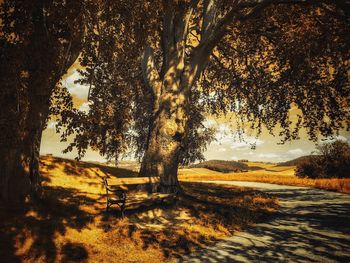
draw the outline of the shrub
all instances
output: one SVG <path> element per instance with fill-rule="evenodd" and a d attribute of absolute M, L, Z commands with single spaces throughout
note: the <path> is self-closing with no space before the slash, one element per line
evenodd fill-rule
<path fill-rule="evenodd" d="M 309 178 L 320 178 L 324 176 L 323 171 L 323 169 L 320 162 L 320 157 L 318 156 L 308 156 L 310 157 L 306 159 L 301 161 L 297 164 L 296 172 L 296 176 L 304 178 L 306 177 Z"/>
<path fill-rule="evenodd" d="M 350 178 L 350 145 L 346 142 L 338 140 L 333 142 L 320 145 L 317 147 L 317 151 L 318 155 L 310 156 L 310 158 L 304 160 L 297 165 L 296 171 L 296 175 L 300 177 L 315 178 Z"/>

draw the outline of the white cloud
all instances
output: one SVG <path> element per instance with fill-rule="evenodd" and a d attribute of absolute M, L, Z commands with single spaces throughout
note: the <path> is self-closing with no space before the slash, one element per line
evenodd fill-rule
<path fill-rule="evenodd" d="M 229 134 L 231 132 L 230 128 L 226 125 L 224 124 L 220 124 L 217 128 L 216 135 L 215 135 L 218 140 L 226 139 L 230 137 Z"/>
<path fill-rule="evenodd" d="M 55 121 L 50 121 L 47 125 L 47 129 L 55 129 L 56 127 L 57 122 Z"/>
<path fill-rule="evenodd" d="M 216 123 L 214 120 L 207 119 L 207 120 L 203 122 L 203 125 L 207 128 L 213 127 Z"/>
<path fill-rule="evenodd" d="M 243 140 L 242 141 L 236 140 L 232 142 L 230 148 L 235 150 L 239 150 L 248 149 L 252 147 L 253 145 L 258 146 L 264 144 L 264 141 L 260 139 L 254 138 L 256 137 L 247 136 L 243 136 Z"/>
<path fill-rule="evenodd" d="M 231 130 L 229 126 L 226 124 L 220 124 L 218 128 L 218 132 L 226 134 Z"/>
<path fill-rule="evenodd" d="M 233 156 L 232 155 L 231 160 L 233 160 L 237 161 L 239 158 L 237 156 Z"/>
<path fill-rule="evenodd" d="M 89 86 L 85 85 L 82 85 L 74 82 L 80 78 L 82 76 L 77 72 L 79 71 L 74 71 L 74 73 L 73 73 L 64 80 L 63 80 L 62 84 L 66 87 L 71 94 L 76 96 L 81 99 L 87 99 L 88 94 L 89 90 Z"/>
<path fill-rule="evenodd" d="M 221 124 L 217 127 L 217 131 L 215 135 L 216 140 L 214 143 L 214 144 L 219 145 L 227 145 L 231 142 L 233 141 L 231 129 L 225 124 Z"/>
<path fill-rule="evenodd" d="M 221 137 L 216 136 L 216 141 L 214 141 L 214 144 L 219 145 L 223 145 L 228 146 L 233 140 L 232 138 L 223 136 Z"/>
<path fill-rule="evenodd" d="M 219 152 L 226 152 L 228 150 L 225 148 L 220 148 L 216 151 Z"/>
<path fill-rule="evenodd" d="M 226 124 L 220 124 L 217 130 L 215 137 L 216 137 L 216 142 L 215 140 L 214 145 L 224 145 L 231 148 L 231 149 L 238 150 L 245 150 L 250 149 L 253 145 L 258 146 L 264 144 L 264 141 L 260 139 L 250 136 L 243 134 L 240 139 L 237 133 L 238 132 L 233 132 L 230 126 Z"/>
<path fill-rule="evenodd" d="M 261 153 L 257 156 L 260 158 L 277 158 L 281 156 L 273 153 Z"/>
<path fill-rule="evenodd" d="M 87 102 L 83 103 L 79 108 L 79 111 L 82 111 L 86 113 L 89 112 L 90 109 L 89 102 Z"/>
<path fill-rule="evenodd" d="M 338 140 L 340 140 L 345 142 L 349 140 L 345 137 L 340 135 L 335 138 Z"/>
<path fill-rule="evenodd" d="M 322 138 L 321 143 L 326 143 L 333 142 L 337 140 L 340 140 L 345 142 L 349 140 L 345 137 L 341 135 L 338 135 L 338 136 L 326 138 L 327 139 L 323 139 Z"/>
<path fill-rule="evenodd" d="M 298 148 L 294 149 L 292 149 L 287 151 L 288 156 L 289 155 L 296 156 L 300 156 L 304 154 L 304 151 L 302 149 Z"/>

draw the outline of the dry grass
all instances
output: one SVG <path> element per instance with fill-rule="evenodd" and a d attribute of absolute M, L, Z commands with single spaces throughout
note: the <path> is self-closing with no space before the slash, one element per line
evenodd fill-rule
<path fill-rule="evenodd" d="M 222 173 L 202 168 L 182 169 L 179 172 L 179 178 L 183 181 L 217 180 L 232 181 L 248 181 L 270 183 L 286 185 L 302 186 L 313 187 L 333 191 L 344 193 L 350 193 L 350 179 L 314 179 L 300 178 L 295 176 L 295 166 L 277 166 L 273 164 L 247 163 L 249 166 L 260 167 L 264 170 L 251 171 L 240 173 Z"/>
<path fill-rule="evenodd" d="M 45 179 L 44 184 L 45 199 L 39 204 L 27 204 L 25 208 L 17 208 L 10 211 L 0 210 L 0 262 L 162 262 L 182 255 L 221 239 L 246 226 L 267 218 L 277 208 L 277 201 L 273 198 L 257 191 L 229 186 L 216 186 L 197 183 L 184 183 L 184 193 L 175 204 L 149 207 L 141 207 L 127 212 L 127 218 L 121 219 L 117 208 L 111 213 L 105 213 L 105 197 L 101 177 L 108 175 L 111 179 L 133 177 L 137 174 L 127 170 L 86 163 L 77 163 L 73 161 L 50 157 L 46 157 L 42 159 L 41 171 Z"/>

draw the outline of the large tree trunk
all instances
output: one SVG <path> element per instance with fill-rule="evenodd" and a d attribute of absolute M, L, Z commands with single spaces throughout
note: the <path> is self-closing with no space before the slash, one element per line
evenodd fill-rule
<path fill-rule="evenodd" d="M 34 141 L 24 141 L 14 147 L 2 149 L 0 155 L 0 192 L 1 190 L 0 198 L 5 204 L 14 205 L 23 203 L 28 194 L 32 194 L 33 197 L 38 197 L 41 189 L 39 167 L 39 153 L 40 141 L 38 137 L 30 135 L 34 138 Z"/>
<path fill-rule="evenodd" d="M 183 6 L 174 6 L 169 2 L 165 2 L 165 10 L 163 19 L 162 40 L 162 46 L 163 60 L 161 69 L 158 71 L 155 65 L 152 48 L 149 45 L 145 50 L 142 65 L 143 73 L 145 81 L 153 96 L 154 106 L 153 115 L 149 129 L 149 135 L 147 139 L 147 146 L 141 166 L 140 172 L 140 176 L 160 176 L 160 192 L 172 193 L 181 190 L 177 177 L 181 151 L 183 143 L 188 133 L 188 126 L 191 88 L 202 72 L 209 57 L 210 52 L 210 48 L 206 47 L 197 48 L 190 59 L 186 61 L 186 43 L 189 30 L 189 21 L 194 9 Z"/>
<path fill-rule="evenodd" d="M 0 143 L 0 198 L 6 205 L 21 204 L 29 194 L 33 199 L 38 199 L 41 195 L 41 179 L 39 170 L 41 138 L 43 129 L 46 123 L 49 111 L 49 103 L 51 92 L 59 77 L 57 76 L 54 78 L 47 76 L 51 83 L 45 82 L 48 84 L 41 89 L 45 90 L 44 94 L 39 94 L 35 92 L 38 87 L 31 89 L 32 93 L 28 95 L 25 102 L 19 107 L 25 108 L 24 105 L 28 106 L 18 114 L 16 119 L 12 119 L 3 132 L 6 134 L 2 139 Z M 8 108 L 4 107 L 10 112 L 14 110 L 9 102 Z M 39 83 L 33 82 L 34 85 Z M 78 56 L 78 52 L 75 57 Z"/>
<path fill-rule="evenodd" d="M 14 129 L 18 134 L 8 134 L 6 141 L 1 143 L 0 158 L 0 198 L 5 204 L 12 205 L 21 204 L 29 194 L 34 198 L 40 197 L 41 191 L 41 180 L 39 170 L 40 148 L 42 132 L 49 110 L 49 97 L 47 96 L 29 96 L 31 100 L 28 112 L 24 116 L 20 114 L 17 123 L 10 123 L 14 126 L 19 125 Z"/>
<path fill-rule="evenodd" d="M 30 155 L 29 171 L 30 185 L 30 193 L 34 199 L 40 198 L 41 194 L 41 180 L 39 168 L 40 168 L 40 150 L 42 134 L 48 116 L 49 110 L 49 101 L 50 99 L 48 95 L 43 95 L 39 96 L 32 97 L 33 105 L 31 108 L 31 113 L 29 128 L 30 126 L 30 136 L 29 141 L 28 148 Z"/>
<path fill-rule="evenodd" d="M 188 79 L 189 71 L 184 68 L 183 53 L 168 47 L 168 53 L 163 63 L 167 66 L 163 67 L 164 74 L 158 74 L 157 70 L 154 65 L 153 52 L 149 47 L 145 50 L 143 66 L 144 76 L 147 81 L 153 95 L 154 106 L 152 119 L 147 140 L 147 146 L 141 166 L 140 172 L 140 176 L 156 176 L 160 177 L 159 191 L 167 193 L 174 193 L 181 190 L 177 176 L 181 148 L 183 140 L 186 136 L 187 130 L 189 106 L 189 98 Z"/>
<path fill-rule="evenodd" d="M 181 99 L 185 99 L 184 96 L 179 96 L 169 93 L 162 96 L 166 100 L 161 102 L 162 108 L 161 110 L 157 112 L 151 127 L 150 130 L 147 147 L 141 166 L 140 173 L 141 176 L 159 176 L 160 178 L 159 191 L 167 193 L 173 193 L 179 191 L 180 187 L 177 176 L 181 147 L 182 141 L 185 135 L 187 122 L 186 109 L 184 102 L 179 103 Z"/>
<path fill-rule="evenodd" d="M 21 126 L 17 128 L 18 134 L 8 134 L 6 142 L 2 142 L 2 147 L 0 151 L 0 198 L 7 204 L 19 204 L 23 202 L 26 196 L 30 193 L 37 195 L 40 188 L 39 163 L 39 156 L 42 128 L 46 118 L 38 118 L 38 110 L 39 102 L 24 116 L 20 115 L 17 125 L 21 124 Z M 26 121 L 22 120 L 26 117 Z"/>
<path fill-rule="evenodd" d="M 34 196 L 40 194 L 39 156 L 42 131 L 44 127 L 49 111 L 49 101 L 53 89 L 61 77 L 77 58 L 79 54 L 82 33 L 79 9 L 73 10 L 77 13 L 68 21 L 62 21 L 67 23 L 65 39 L 55 33 L 51 34 L 45 19 L 44 5 L 43 1 L 37 1 L 32 4 L 24 5 L 31 18 L 25 21 L 29 26 L 30 33 L 23 43 L 13 44 L 7 42 L 5 51 L 0 55 L 0 83 L 1 87 L 0 102 L 2 109 L 0 113 L 0 201 L 9 206 L 22 203 L 30 193 Z M 63 15 L 66 10 L 60 10 Z M 54 28 L 49 27 L 54 32 Z"/>
<path fill-rule="evenodd" d="M 0 182 L 1 200 L 6 204 L 18 204 L 22 203 L 29 192 L 30 188 L 30 182 L 28 174 L 29 170 L 29 166 L 30 158 L 29 154 L 20 146 L 1 150 L 0 159 Z"/>

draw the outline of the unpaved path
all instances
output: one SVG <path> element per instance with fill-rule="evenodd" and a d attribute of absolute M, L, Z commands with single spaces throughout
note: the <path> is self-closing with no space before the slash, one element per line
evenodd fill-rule
<path fill-rule="evenodd" d="M 178 262 L 285 262 L 350 262 L 350 195 L 331 192 L 312 188 L 288 186 L 260 183 L 232 181 L 207 181 L 205 182 L 251 187 L 276 195 L 280 201 L 280 210 L 276 216 L 268 222 L 255 225 L 244 232 L 237 232 L 234 236 L 219 242 L 214 246 L 199 251 L 183 258 Z"/>

